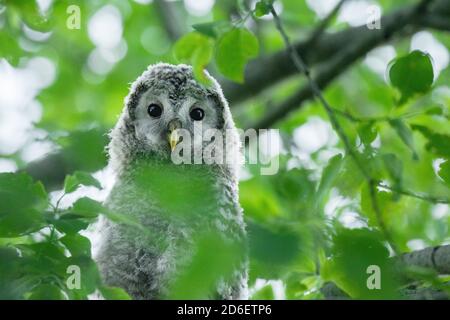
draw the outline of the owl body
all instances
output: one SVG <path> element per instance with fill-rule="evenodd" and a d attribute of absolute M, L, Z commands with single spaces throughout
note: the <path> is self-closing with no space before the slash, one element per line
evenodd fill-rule
<path fill-rule="evenodd" d="M 194 133 L 196 121 L 201 121 L 204 126 L 201 130 L 216 129 L 223 133 L 227 132 L 227 143 L 236 147 L 228 149 L 240 152 L 239 139 L 226 102 L 219 86 L 212 77 L 210 87 L 199 84 L 194 78 L 191 66 L 159 64 L 151 67 L 133 83 L 122 113 L 117 124 L 110 134 L 111 140 L 109 147 L 110 164 L 116 175 L 116 182 L 105 204 L 113 213 L 127 217 L 126 221 L 103 219 L 99 228 L 101 238 L 99 251 L 96 257 L 103 280 L 107 285 L 122 287 L 135 299 L 163 299 L 169 297 L 172 284 L 188 267 L 196 253 L 196 237 L 200 234 L 214 234 L 227 241 L 245 244 L 245 228 L 242 211 L 238 198 L 237 162 L 212 164 L 205 158 L 201 164 L 174 164 L 171 158 L 171 145 L 168 140 L 173 123 L 189 132 Z M 247 263 L 244 257 L 238 261 L 230 262 L 234 271 L 225 279 L 218 279 L 214 290 L 208 298 L 231 299 L 245 299 L 247 292 Z M 192 146 L 193 153 L 205 147 L 207 141 Z"/>

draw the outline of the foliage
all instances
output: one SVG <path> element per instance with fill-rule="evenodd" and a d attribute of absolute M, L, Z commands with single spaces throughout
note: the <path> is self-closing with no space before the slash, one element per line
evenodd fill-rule
<path fill-rule="evenodd" d="M 389 257 L 393 250 L 408 252 L 418 247 L 440 245 L 449 242 L 450 156 L 450 68 L 437 71 L 432 55 L 424 49 L 409 52 L 409 35 L 391 43 L 396 56 L 385 68 L 385 76 L 359 60 L 323 93 L 350 144 L 350 151 L 330 128 L 336 129 L 319 103 L 311 100 L 272 126 L 279 128 L 283 144 L 279 172 L 272 176 L 260 176 L 260 164 L 245 167 L 247 174 L 240 184 L 240 197 L 249 231 L 250 287 L 259 279 L 283 281 L 287 299 L 323 299 L 321 289 L 326 281 L 332 281 L 354 299 L 398 298 L 398 289 L 406 284 L 395 276 Z M 56 191 L 21 171 L 0 174 L 0 299 L 87 299 L 97 292 L 107 299 L 130 299 L 123 289 L 104 287 L 92 255 L 92 244 L 86 232 L 101 216 L 145 231 L 141 225 L 123 213 L 111 212 L 92 197 L 78 194 L 82 189 L 101 189 L 102 184 L 92 175 L 106 166 L 107 131 L 114 125 L 130 84 L 150 64 L 160 61 L 193 64 L 196 77 L 207 85 L 204 70 L 208 70 L 229 88 L 247 83 L 249 61 L 269 61 L 258 59 L 278 54 L 286 48 L 271 16 L 272 7 L 282 3 L 281 21 L 294 41 L 315 30 L 318 18 L 305 1 L 291 0 L 229 1 L 217 0 L 209 15 L 198 16 L 187 10 L 183 1 L 170 2 L 181 17 L 175 19 L 182 33 L 174 36 L 166 29 L 167 21 L 154 4 L 143 5 L 135 1 L 77 1 L 81 14 L 81 29 L 68 29 L 67 23 L 69 1 L 54 1 L 49 10 L 43 13 L 35 1 L 6 1 L 0 1 L 0 67 L 8 61 L 8 67 L 24 71 L 31 58 L 44 57 L 56 67 L 56 78 L 48 87 L 42 88 L 31 98 L 42 105 L 42 116 L 31 128 L 45 132 L 44 138 L 63 158 L 52 169 L 65 175 Z M 235 259 L 236 247 L 224 245 L 213 235 L 204 235 L 197 240 L 198 251 L 192 264 L 173 285 L 172 298 L 203 298 L 209 295 L 215 276 L 229 273 L 226 262 Z M 238 126 L 243 127 L 260 119 L 298 91 L 300 74 L 266 89 L 239 105 L 232 104 L 232 111 Z M 114 48 L 100 48 L 89 34 L 89 19 L 106 6 L 111 6 L 119 12 L 123 29 L 120 41 Z M 0 154 L 0 160 L 11 161 L 21 169 L 27 168 L 26 149 L 43 139 L 29 133 L 29 139 L 15 151 Z M 156 188 L 177 190 L 179 199 L 189 190 L 176 187 L 183 184 L 179 171 L 152 171 L 152 179 L 172 175 Z M 382 270 L 382 291 L 369 290 L 366 285 L 368 265 L 378 265 Z M 81 267 L 81 287 L 74 290 L 68 289 L 69 267 L 74 265 Z M 312 134 L 325 141 L 311 147 L 311 136 L 301 131 L 312 123 L 325 124 Z M 275 293 L 268 283 L 253 294 L 252 298 L 275 298 Z M 186 188 L 199 190 L 199 201 L 208 196 L 204 182 L 197 180 Z M 438 286 L 444 280 L 433 274 L 427 278 L 417 276 L 423 285 Z M 450 42 L 444 32 L 430 31 L 431 35 L 448 49 Z M 331 20 L 328 28 L 334 32 L 350 27 L 345 22 Z M 162 192 L 162 201 L 182 212 L 179 203 Z M 379 0 L 384 13 L 403 5 Z M 372 189 L 358 163 L 376 185 Z M 74 201 L 62 207 L 65 199 L 77 194 Z M 96 69 L 89 63 L 94 60 L 105 67 Z"/>
<path fill-rule="evenodd" d="M 221 36 L 217 44 L 216 62 L 220 72 L 231 79 L 242 83 L 244 80 L 243 76 L 246 63 L 252 58 L 256 57 L 258 53 L 258 42 L 254 35 L 251 32 L 244 28 L 236 28 Z"/>
<path fill-rule="evenodd" d="M 204 69 L 210 61 L 212 57 L 212 45 L 211 40 L 207 37 L 199 33 L 193 32 L 182 37 L 177 43 L 174 49 L 175 55 L 177 59 L 181 62 L 187 63 L 193 65 L 196 77 L 202 81 L 202 82 L 206 82 L 207 80 L 203 74 Z"/>
<path fill-rule="evenodd" d="M 404 102 L 414 94 L 419 93 L 423 93 L 430 89 L 430 88 L 433 83 L 433 68 L 430 56 L 427 54 L 420 51 L 414 51 L 403 57 L 401 57 L 392 62 L 392 65 L 389 71 L 389 75 L 392 85 L 400 90 L 401 94 L 400 102 Z"/>
<path fill-rule="evenodd" d="M 0 298 L 5 299 L 85 299 L 96 290 L 100 290 L 106 297 L 120 299 L 129 297 L 119 288 L 112 288 L 104 287 L 101 283 L 97 267 L 91 256 L 91 241 L 79 232 L 85 230 L 97 217 L 100 212 L 105 211 L 101 204 L 89 198 L 82 198 L 78 200 L 70 207 L 63 210 L 51 204 L 49 197 L 42 184 L 33 182 L 31 178 L 25 174 L 2 173 L 0 177 L 2 188 L 0 195 L 2 206 L 0 242 L 1 262 Z M 67 176 L 66 185 L 67 192 L 74 191 L 77 184 L 91 184 L 99 186 L 99 182 L 87 173 L 78 172 L 71 176 Z M 71 266 L 79 266 L 81 274 L 80 286 L 74 289 L 68 285 L 71 274 Z"/>

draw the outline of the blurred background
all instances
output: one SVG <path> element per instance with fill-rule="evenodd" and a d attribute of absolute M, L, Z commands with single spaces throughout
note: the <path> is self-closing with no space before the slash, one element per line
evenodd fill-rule
<path fill-rule="evenodd" d="M 280 172 L 272 176 L 260 176 L 257 166 L 246 166 L 241 173 L 241 201 L 252 237 L 250 284 L 253 297 L 265 299 L 315 299 L 324 297 L 321 287 L 331 280 L 353 298 L 391 298 L 397 283 L 388 276 L 382 290 L 376 292 L 366 289 L 366 265 L 385 265 L 396 249 L 403 253 L 449 243 L 450 153 L 450 82 L 449 55 L 450 7 L 447 1 L 435 1 L 423 12 L 409 14 L 420 1 L 360 0 L 287 0 L 267 1 L 245 0 L 192 0 L 60 1 L 44 0 L 14 1 L 2 0 L 0 4 L 0 173 L 26 172 L 35 181 L 41 181 L 48 195 L 49 205 L 69 208 L 81 196 L 103 201 L 113 183 L 104 149 L 108 141 L 106 134 L 115 124 L 130 84 L 150 65 L 161 61 L 170 63 L 195 62 L 192 54 L 182 54 L 191 40 L 204 52 L 212 51 L 199 65 L 207 68 L 221 82 L 238 128 L 278 128 L 263 152 L 270 157 L 280 156 Z M 308 64 L 355 151 L 378 181 L 389 187 L 376 189 L 381 216 L 373 207 L 364 176 L 349 157 L 346 148 L 321 105 L 311 98 L 305 77 L 297 73 L 268 7 L 272 4 L 295 48 Z M 0 233 L 0 245 L 40 243 L 48 236 L 36 237 L 34 228 L 25 231 Z M 101 187 L 84 183 L 73 193 L 63 189 L 66 176 L 80 171 L 91 174 L 100 182 Z M 448 278 L 416 268 L 412 272 L 422 288 L 441 288 Z M 222 47 L 224 34 L 238 27 L 251 33 L 248 43 L 258 42 L 252 47 L 237 43 L 227 48 Z M 227 70 L 237 58 L 242 70 Z M 79 231 L 90 239 L 95 251 L 95 234 Z M 0 190 L 9 189 L 7 180 L 0 180 Z M 232 50 L 246 53 L 246 48 L 252 52 L 236 58 Z M 420 60 L 410 53 L 416 50 L 422 53 Z"/>

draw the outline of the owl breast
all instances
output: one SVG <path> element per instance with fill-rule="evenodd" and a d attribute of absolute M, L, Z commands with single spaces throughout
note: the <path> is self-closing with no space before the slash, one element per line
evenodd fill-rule
<path fill-rule="evenodd" d="M 245 235 L 242 211 L 238 202 L 237 187 L 234 181 L 227 178 L 220 168 L 200 165 L 177 165 L 147 161 L 134 166 L 120 177 L 105 204 L 117 218 L 116 221 L 104 220 L 101 225 L 101 247 L 96 258 L 103 278 L 108 285 L 123 287 L 134 299 L 158 299 L 168 296 L 172 281 L 191 263 L 196 238 L 199 234 L 210 232 L 224 238 L 224 241 L 233 240 L 244 241 Z M 237 267 L 231 283 L 219 283 L 216 297 L 229 299 L 242 298 L 246 289 L 246 262 L 242 261 Z"/>

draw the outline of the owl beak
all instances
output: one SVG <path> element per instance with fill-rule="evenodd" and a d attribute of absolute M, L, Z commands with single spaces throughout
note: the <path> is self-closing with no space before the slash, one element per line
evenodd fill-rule
<path fill-rule="evenodd" d="M 177 129 L 171 131 L 169 135 L 169 142 L 171 149 L 172 153 L 173 152 L 176 146 L 179 141 L 179 135 L 177 131 Z"/>
<path fill-rule="evenodd" d="M 181 122 L 177 119 L 173 119 L 175 120 L 170 121 L 168 125 L 168 133 L 169 131 L 168 138 L 172 153 L 173 152 L 180 139 L 179 132 L 178 134 L 178 129 L 181 128 Z"/>

